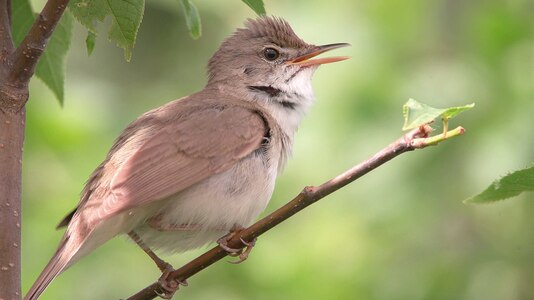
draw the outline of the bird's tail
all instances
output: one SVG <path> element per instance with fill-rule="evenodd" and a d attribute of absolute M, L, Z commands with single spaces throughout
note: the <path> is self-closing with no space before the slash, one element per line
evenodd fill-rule
<path fill-rule="evenodd" d="M 79 243 L 74 243 L 66 233 L 55 254 L 46 266 L 37 279 L 24 298 L 24 300 L 36 300 L 44 291 L 51 282 L 64 270 L 71 264 L 73 258 L 80 248 Z"/>

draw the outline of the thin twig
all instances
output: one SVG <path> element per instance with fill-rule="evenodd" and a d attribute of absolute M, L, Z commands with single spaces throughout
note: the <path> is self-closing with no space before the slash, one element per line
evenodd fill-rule
<path fill-rule="evenodd" d="M 33 75 L 38 61 L 45 49 L 48 41 L 67 6 L 69 0 L 48 0 L 43 9 L 22 42 L 13 55 L 13 66 L 8 77 L 9 83 L 14 87 L 21 88 L 26 86 Z"/>
<path fill-rule="evenodd" d="M 459 127 L 446 134 L 441 134 L 435 137 L 427 137 L 432 129 L 427 123 L 409 132 L 370 158 L 317 187 L 308 186 L 303 189 L 301 193 L 288 203 L 249 227 L 234 235 L 228 242 L 228 246 L 232 248 L 240 248 L 245 246 L 240 240 L 251 241 L 308 206 L 350 183 L 395 157 L 406 152 L 427 147 L 464 133 L 464 129 Z M 168 276 L 168 280 L 174 280 L 182 282 L 226 256 L 227 252 L 220 247 L 216 246 L 180 268 L 174 271 Z M 155 282 L 127 299 L 130 300 L 144 300 L 156 298 L 162 289 L 159 283 Z"/>

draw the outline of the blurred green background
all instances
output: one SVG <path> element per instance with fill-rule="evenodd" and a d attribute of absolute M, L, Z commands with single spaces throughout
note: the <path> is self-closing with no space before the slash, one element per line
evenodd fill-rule
<path fill-rule="evenodd" d="M 439 108 L 476 102 L 476 108 L 455 119 L 452 124 L 467 127 L 466 135 L 432 148 L 405 154 L 313 206 L 261 237 L 249 260 L 238 266 L 220 262 L 190 279 L 190 286 L 181 290 L 176 298 L 181 299 L 534 299 L 534 193 L 490 205 L 463 205 L 462 200 L 483 190 L 493 180 L 509 171 L 529 166 L 534 160 L 534 40 L 532 19 L 534 7 L 530 1 L 447 0 L 369 1 L 307 1 L 266 1 L 267 13 L 286 18 L 303 39 L 314 44 L 349 42 L 353 47 L 337 50 L 336 54 L 353 56 L 347 61 L 321 67 L 313 78 L 317 102 L 298 130 L 293 157 L 277 184 L 277 189 L 266 212 L 272 211 L 296 195 L 305 185 L 318 185 L 376 152 L 401 135 L 401 105 L 411 97 Z M 180 8 L 176 0 L 148 1 L 131 64 L 124 61 L 122 51 L 106 40 L 103 26 L 93 56 L 87 57 L 84 41 L 86 33 L 78 24 L 68 60 L 65 106 L 61 108 L 49 90 L 36 79 L 32 80 L 24 154 L 23 291 L 27 290 L 52 255 L 63 232 L 53 230 L 58 221 L 76 205 L 85 180 L 105 156 L 113 141 L 125 126 L 143 112 L 203 88 L 206 81 L 206 62 L 221 42 L 253 12 L 240 1 L 195 1 L 203 20 L 203 36 L 197 41 L 190 39 Z M 41 299 L 123 299 L 156 280 L 160 273 L 144 253 L 120 236 L 86 257 L 54 281 Z M 204 251 L 199 250 L 165 258 L 178 267 Z M 44 1 L 35 1 L 36 10 Z"/>

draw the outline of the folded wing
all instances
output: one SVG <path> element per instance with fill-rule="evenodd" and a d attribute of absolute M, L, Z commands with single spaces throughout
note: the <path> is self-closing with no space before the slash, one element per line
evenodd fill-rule
<path fill-rule="evenodd" d="M 107 215 L 115 214 L 168 197 L 212 175 L 226 171 L 239 160 L 260 148 L 263 140 L 269 130 L 268 126 L 261 114 L 248 108 L 239 106 L 225 106 L 203 109 L 169 123 L 140 147 L 135 153 L 122 164 L 111 181 L 111 191 L 113 196 L 105 200 L 102 207 Z"/>

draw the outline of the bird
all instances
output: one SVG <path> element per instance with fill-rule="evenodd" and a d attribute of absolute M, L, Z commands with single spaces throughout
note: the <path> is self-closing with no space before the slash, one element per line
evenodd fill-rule
<path fill-rule="evenodd" d="M 239 28 L 224 41 L 208 62 L 208 82 L 202 90 L 144 113 L 125 128 L 115 141 L 104 160 L 89 177 L 76 208 L 62 220 L 57 227 L 67 227 L 56 252 L 25 296 L 24 300 L 36 300 L 60 273 L 115 236 L 126 234 L 152 258 L 163 273 L 173 269 L 152 251 L 183 252 L 217 241 L 226 250 L 235 254 L 239 249 L 230 249 L 220 238 L 229 232 L 236 232 L 251 224 L 266 207 L 273 193 L 276 178 L 282 171 L 291 153 L 295 134 L 302 119 L 314 102 L 311 79 L 319 65 L 345 60 L 345 56 L 315 58 L 319 54 L 350 45 L 344 42 L 319 46 L 307 43 L 295 34 L 289 23 L 280 17 L 263 16 L 246 20 L 243 28 Z"/>

